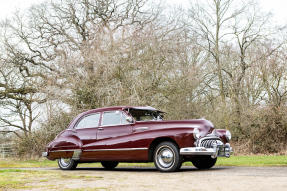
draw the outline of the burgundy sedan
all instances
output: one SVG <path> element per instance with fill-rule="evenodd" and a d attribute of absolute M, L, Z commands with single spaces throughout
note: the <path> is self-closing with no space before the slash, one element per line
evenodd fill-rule
<path fill-rule="evenodd" d="M 102 166 L 107 169 L 112 169 L 116 167 L 119 162 L 154 162 L 157 169 L 163 172 L 168 172 L 177 171 L 185 161 L 191 161 L 198 169 L 208 169 L 215 165 L 217 157 L 229 157 L 232 151 L 229 142 L 231 138 L 231 134 L 228 130 L 220 129 L 215 129 L 213 125 L 210 121 L 204 119 L 186 120 L 163 120 L 163 116 L 164 112 L 148 106 L 144 107 L 118 106 L 91 110 L 80 114 L 71 122 L 67 129 L 63 131 L 51 142 L 47 146 L 46 151 L 41 154 L 51 160 L 58 159 L 58 164 L 61 169 L 66 170 L 75 169 L 78 163 L 95 162 L 101 162 Z"/>

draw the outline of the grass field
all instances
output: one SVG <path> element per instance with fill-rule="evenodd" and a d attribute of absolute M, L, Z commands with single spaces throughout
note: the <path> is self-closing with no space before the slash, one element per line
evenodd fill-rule
<path fill-rule="evenodd" d="M 216 164 L 216 165 L 225 166 L 287 166 L 287 155 L 252 155 L 250 156 L 232 156 L 229 158 L 219 158 Z M 0 160 L 0 168 L 19 168 L 42 167 L 57 167 L 57 162 L 55 161 L 43 160 L 21 160 L 11 159 L 7 159 L 5 160 Z M 148 167 L 153 166 L 153 163 L 120 163 L 119 165 L 120 167 L 133 166 L 137 166 Z M 83 164 L 79 164 L 78 167 L 100 167 L 102 166 L 98 163 L 87 163 Z M 192 165 L 189 161 L 183 164 L 187 166 Z"/>

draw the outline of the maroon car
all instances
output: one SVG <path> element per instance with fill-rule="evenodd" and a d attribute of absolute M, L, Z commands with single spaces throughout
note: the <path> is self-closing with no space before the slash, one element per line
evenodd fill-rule
<path fill-rule="evenodd" d="M 191 161 L 198 169 L 208 169 L 215 165 L 217 157 L 229 157 L 232 150 L 229 143 L 231 136 L 229 130 L 215 129 L 210 121 L 204 119 L 186 120 L 163 120 L 163 116 L 164 112 L 148 106 L 144 107 L 118 106 L 91 110 L 80 114 L 71 122 L 68 128 L 60 133 L 53 141 L 49 143 L 43 156 L 51 160 L 58 159 L 58 164 L 60 168 L 66 170 L 75 169 L 78 163 L 95 162 L 100 162 L 106 169 L 112 169 L 116 167 L 119 162 L 153 162 L 159 171 L 166 172 L 178 171 L 184 161 Z"/>

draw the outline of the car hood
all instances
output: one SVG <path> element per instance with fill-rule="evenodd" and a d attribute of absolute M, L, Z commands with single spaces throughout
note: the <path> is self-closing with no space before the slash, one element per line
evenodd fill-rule
<path fill-rule="evenodd" d="M 210 132 L 214 129 L 214 125 L 209 121 L 205 119 L 193 119 L 191 120 L 171 120 L 153 121 L 138 121 L 134 124 L 137 126 L 145 126 L 149 127 L 153 129 L 166 128 L 199 128 L 201 131 Z"/>

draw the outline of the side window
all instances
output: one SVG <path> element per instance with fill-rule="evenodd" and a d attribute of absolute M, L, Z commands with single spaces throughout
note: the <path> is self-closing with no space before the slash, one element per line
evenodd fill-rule
<path fill-rule="evenodd" d="M 120 111 L 112 111 L 110 112 L 105 112 L 103 113 L 102 124 L 103 126 L 114 125 L 126 124 L 130 123 L 126 120 L 126 116 Z"/>
<path fill-rule="evenodd" d="M 94 114 L 88 115 L 82 118 L 80 122 L 78 122 L 77 126 L 76 124 L 76 129 L 81 129 L 88 128 L 97 127 L 99 123 L 100 113 L 98 113 Z"/>

